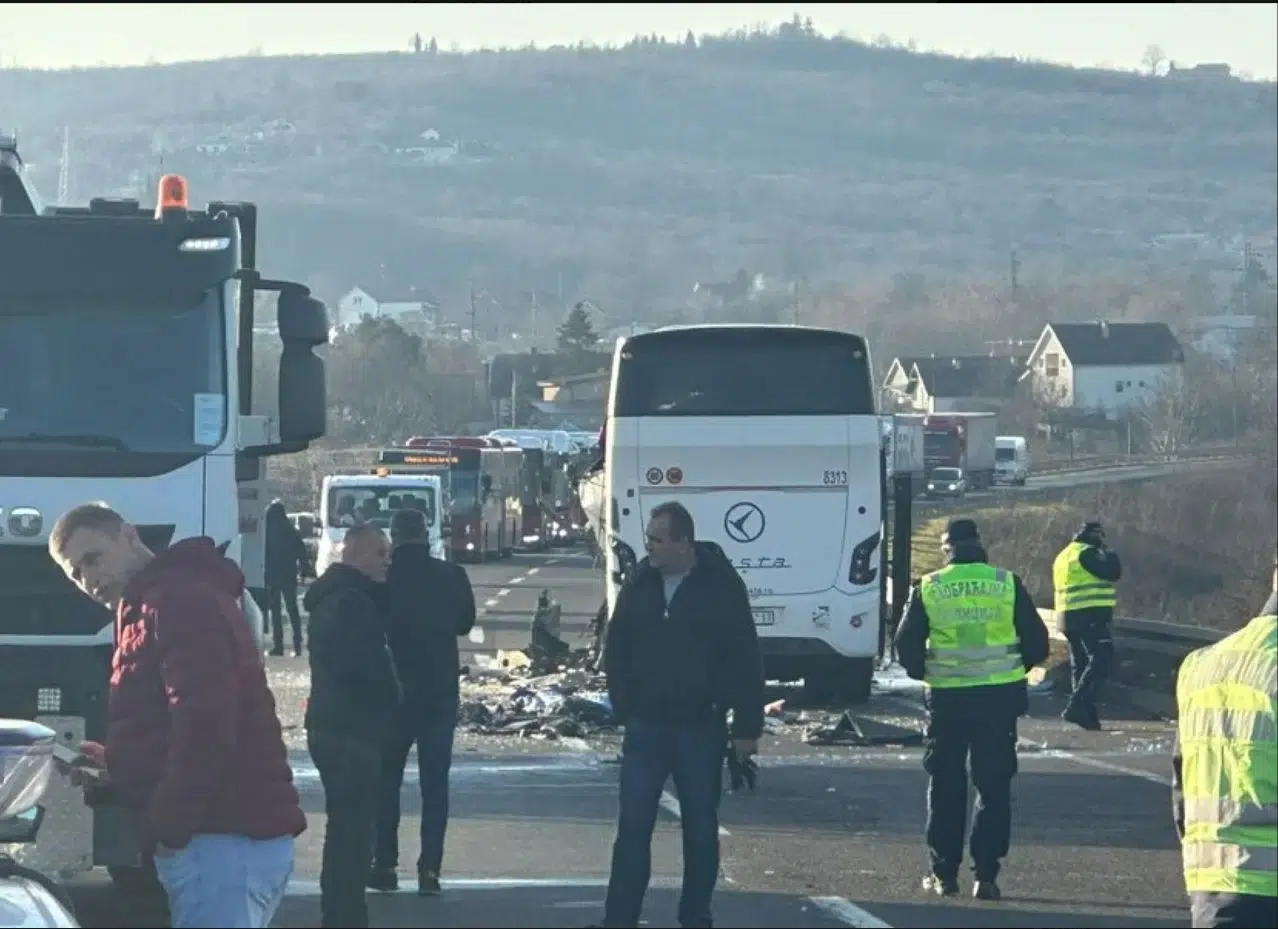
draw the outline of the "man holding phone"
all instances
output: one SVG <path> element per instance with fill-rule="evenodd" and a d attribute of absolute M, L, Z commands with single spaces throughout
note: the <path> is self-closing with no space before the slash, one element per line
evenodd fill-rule
<path fill-rule="evenodd" d="M 105 745 L 87 742 L 70 765 L 74 779 L 88 787 L 102 787 L 136 817 L 144 855 L 154 859 L 157 876 L 168 897 L 173 927 L 266 928 L 281 901 L 292 873 L 294 838 L 307 828 L 256 639 L 239 605 L 245 589 L 242 572 L 207 538 L 184 539 L 157 555 L 143 544 L 135 528 L 104 503 L 78 505 L 56 521 L 48 542 L 50 555 L 82 591 L 116 613 L 115 639 Z"/>

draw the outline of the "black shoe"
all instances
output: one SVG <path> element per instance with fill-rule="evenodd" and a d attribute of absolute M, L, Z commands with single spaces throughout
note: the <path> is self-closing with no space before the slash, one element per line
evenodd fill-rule
<path fill-rule="evenodd" d="M 393 892 L 398 890 L 399 886 L 397 874 L 393 868 L 374 867 L 370 872 L 366 885 L 368 889 L 383 892 Z"/>
<path fill-rule="evenodd" d="M 973 898 L 978 900 L 989 901 L 996 901 L 1000 900 L 1002 896 L 1001 891 L 996 883 L 991 880 L 987 881 L 977 880 L 973 888 Z"/>
<path fill-rule="evenodd" d="M 442 891 L 440 880 L 437 873 L 428 871 L 419 872 L 418 883 L 418 894 L 421 896 L 439 896 Z"/>
<path fill-rule="evenodd" d="M 942 878 L 933 874 L 929 874 L 922 879 L 923 891 L 943 896 L 955 896 L 959 894 L 960 890 L 957 880 L 953 878 Z"/>
<path fill-rule="evenodd" d="M 284 650 L 282 645 L 280 646 L 275 646 L 270 650 L 269 655 L 279 657 L 284 655 Z"/>
<path fill-rule="evenodd" d="M 1092 731 L 1098 731 L 1102 729 L 1098 718 L 1093 714 L 1076 707 L 1067 707 L 1060 717 L 1065 721 L 1074 724 L 1085 730 Z"/>

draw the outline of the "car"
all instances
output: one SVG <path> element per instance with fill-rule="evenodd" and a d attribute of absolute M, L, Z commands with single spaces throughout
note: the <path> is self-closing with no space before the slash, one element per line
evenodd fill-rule
<path fill-rule="evenodd" d="M 961 469 L 952 467 L 938 467 L 928 474 L 925 485 L 925 494 L 929 497 L 944 497 L 961 498 L 965 496 L 968 490 L 968 483 L 964 473 Z"/>

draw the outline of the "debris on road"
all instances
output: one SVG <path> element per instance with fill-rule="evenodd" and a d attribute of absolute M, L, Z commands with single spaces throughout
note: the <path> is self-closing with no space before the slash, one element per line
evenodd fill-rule
<path fill-rule="evenodd" d="M 572 649 L 560 636 L 561 606 L 543 589 L 533 621 L 529 648 L 498 652 L 495 659 L 485 660 L 487 656 L 475 655 L 476 665 L 463 669 L 463 698 L 459 713 L 459 724 L 474 733 L 485 735 L 509 735 L 527 738 L 555 739 L 565 737 L 580 737 L 616 727 L 603 676 L 593 672 L 594 656 L 591 648 Z"/>

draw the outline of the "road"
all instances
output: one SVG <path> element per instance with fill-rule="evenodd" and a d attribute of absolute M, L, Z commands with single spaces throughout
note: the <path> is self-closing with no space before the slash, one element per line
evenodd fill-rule
<path fill-rule="evenodd" d="M 888 742 L 869 747 L 807 745 L 800 725 L 776 721 L 763 742 L 762 773 L 758 793 L 725 796 L 723 812 L 723 880 L 716 904 L 719 925 L 739 927 L 1070 927 L 1168 927 L 1189 925 L 1181 889 L 1176 838 L 1170 821 L 1167 778 L 1172 731 L 1161 721 L 1119 719 L 1110 731 L 1090 734 L 1059 723 L 1059 699 L 1035 695 L 1033 716 L 1023 723 L 1013 851 L 1001 883 L 1007 898 L 995 904 L 925 898 L 916 890 L 923 871 L 924 779 L 916 733 L 921 712 L 917 687 L 885 673 L 862 719 L 882 723 Z M 615 739 L 546 741 L 460 734 L 456 751 L 444 897 L 422 900 L 410 891 L 372 896 L 373 925 L 406 927 L 541 927 L 586 925 L 599 918 L 613 836 L 617 779 Z M 583 634 L 602 597 L 600 578 L 583 554 L 519 555 L 507 562 L 468 569 L 483 613 L 484 645 L 467 644 L 468 655 L 525 645 L 538 592 L 547 588 L 563 604 L 565 635 Z M 270 668 L 311 828 L 299 841 L 296 873 L 276 926 L 297 927 L 318 925 L 318 873 L 324 822 L 320 785 L 303 747 L 298 718 L 306 684 L 304 661 L 271 657 Z M 667 794 L 654 843 L 654 881 L 645 912 L 648 926 L 673 926 L 680 864 L 677 799 Z M 97 876 L 73 884 L 87 926 L 148 925 L 138 907 L 122 907 Z M 401 859 L 411 864 L 416 854 L 416 770 L 409 767 Z"/>
<path fill-rule="evenodd" d="M 990 490 L 970 492 L 963 502 L 978 505 L 995 501 L 1002 496 L 1015 498 L 1038 493 L 1057 492 L 1112 483 L 1154 480 L 1179 474 L 1232 470 L 1254 466 L 1254 461 L 1247 458 L 1193 458 L 1165 463 L 1124 465 L 1075 471 L 1053 472 L 1030 476 L 1024 486 L 999 485 Z M 931 500 L 919 499 L 914 506 L 924 509 L 936 506 L 955 506 L 955 501 L 951 499 Z"/>

